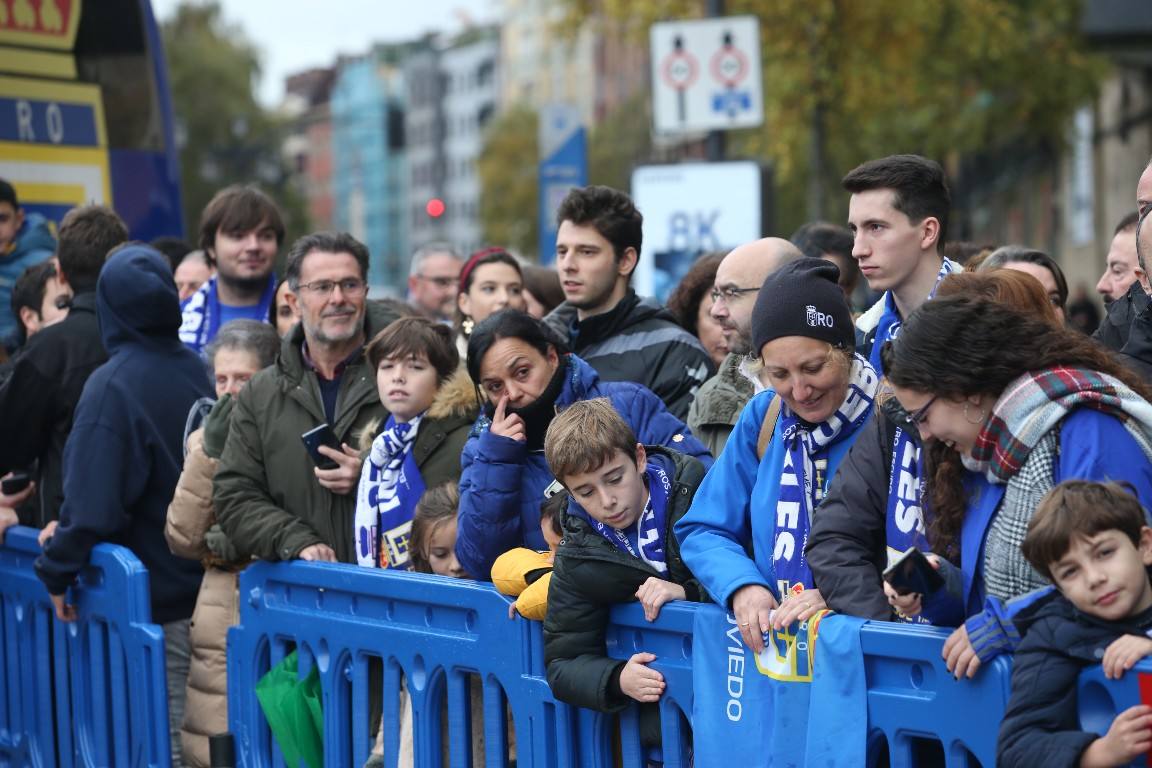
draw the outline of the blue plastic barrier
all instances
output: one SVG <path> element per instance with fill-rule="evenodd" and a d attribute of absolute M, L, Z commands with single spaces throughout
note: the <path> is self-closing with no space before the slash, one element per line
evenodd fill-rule
<path fill-rule="evenodd" d="M 162 628 L 150 623 L 148 574 L 137 558 L 124 547 L 97 545 L 72 594 L 79 620 L 69 625 L 56 621 L 48 593 L 33 571 L 33 562 L 40 552 L 35 529 L 19 527 L 7 530 L 0 552 L 0 641 L 4 656 L 0 668 L 0 764 L 18 766 L 169 766 L 170 743 Z"/>
<path fill-rule="evenodd" d="M 1105 735 L 1116 716 L 1130 707 L 1139 704 L 1152 704 L 1152 661 L 1142 661 L 1118 680 L 1110 680 L 1104 677 L 1102 666 L 1094 666 L 1080 674 L 1078 689 L 1078 702 L 1081 725 L 1084 730 Z M 1140 757 L 1129 765 L 1142 767 L 1152 765 L 1152 760 Z"/>

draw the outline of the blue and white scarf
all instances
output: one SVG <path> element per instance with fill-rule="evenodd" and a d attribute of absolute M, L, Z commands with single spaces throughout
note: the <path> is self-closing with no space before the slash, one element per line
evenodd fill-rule
<path fill-rule="evenodd" d="M 914 546 L 924 552 L 930 551 L 926 530 L 927 522 L 924 458 L 921 445 L 906 427 L 897 427 L 894 435 L 886 513 L 886 533 L 887 559 L 889 565 Z M 932 624 L 931 618 L 921 615 L 900 620 L 912 623 Z"/>
<path fill-rule="evenodd" d="M 666 470 L 650 461 L 645 468 L 649 493 L 644 510 L 635 524 L 636 547 L 633 543 L 626 530 L 617 529 L 604 524 L 584 513 L 594 529 L 617 548 L 645 562 L 660 574 L 667 574 L 665 541 L 668 498 L 671 493 L 671 481 Z"/>
<path fill-rule="evenodd" d="M 363 465 L 358 491 L 354 523 L 355 546 L 358 565 L 368 567 L 408 569 L 410 564 L 409 548 L 411 524 L 415 507 L 426 489 L 412 450 L 423 414 L 407 423 L 396 423 L 393 416 L 389 416 L 381 433 L 377 436 Z"/>
<path fill-rule="evenodd" d="M 869 361 L 874 369 L 882 373 L 881 352 L 884 342 L 894 339 L 899 335 L 903 320 L 900 316 L 896 306 L 893 293 L 889 291 L 884 294 L 885 310 L 878 323 L 874 340 L 869 357 Z M 932 300 L 941 282 L 947 275 L 962 271 L 962 266 L 946 258 L 944 258 L 932 289 L 926 300 Z"/>
<path fill-rule="evenodd" d="M 829 449 L 842 435 L 851 434 L 868 418 L 879 386 L 879 377 L 874 368 L 858 353 L 854 358 L 846 397 L 834 413 L 821 424 L 811 425 L 798 418 L 786 404 L 782 405 L 780 416 L 780 433 L 786 450 L 780 481 L 774 536 L 773 567 L 781 600 L 791 592 L 813 588 L 814 582 L 804 552 L 814 510 L 823 498 L 828 481 L 827 465 Z"/>
<path fill-rule="evenodd" d="M 198 291 L 187 299 L 181 307 L 182 319 L 179 335 L 181 342 L 198 353 L 215 337 L 220 327 L 221 311 L 217 285 L 218 275 L 213 275 Z M 266 320 L 269 316 L 270 308 L 275 296 L 276 286 L 276 275 L 270 275 L 268 283 L 260 299 L 258 317 Z"/>

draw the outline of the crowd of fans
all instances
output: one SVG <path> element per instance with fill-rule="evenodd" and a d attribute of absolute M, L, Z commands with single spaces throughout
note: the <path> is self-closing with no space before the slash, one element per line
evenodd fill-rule
<path fill-rule="evenodd" d="M 604 630 L 611 605 L 637 599 L 651 621 L 669 600 L 714 601 L 731 611 L 746 646 L 760 653 L 770 634 L 829 610 L 876 620 L 947 626 L 946 664 L 961 679 L 1004 652 L 1019 658 L 1000 750 L 1006 765 L 1113 765 L 1152 747 L 1152 708 L 1135 706 L 1101 735 L 1080 732 L 1070 680 L 1089 663 L 1116 677 L 1152 651 L 1152 527 L 1152 338 L 1141 222 L 1152 205 L 1152 163 L 1138 180 L 1137 210 L 1118 224 L 1098 289 L 1109 305 L 1095 336 L 1084 334 L 1058 261 L 1032 247 L 946 245 L 951 199 L 941 166 L 917 155 L 898 155 L 864 163 L 844 176 L 849 226 L 812 221 L 788 239 L 770 237 L 700 258 L 664 307 L 630 288 L 642 244 L 641 215 L 626 194 L 604 187 L 574 188 L 559 206 L 555 270 L 529 265 L 501 247 L 461 257 L 446 243 L 431 243 L 413 254 L 406 300 L 369 298 L 369 252 L 349 234 L 318 231 L 287 245 L 282 281 L 273 272 L 286 232 L 277 204 L 253 186 L 226 187 L 203 210 L 196 250 L 176 242 L 134 244 L 114 210 L 94 204 L 69 211 L 54 238 L 47 222 L 22 210 L 12 185 L 0 181 L 0 322 L 10 356 L 0 369 L 1 531 L 17 522 L 41 529 L 37 569 L 63 622 L 76 618 L 67 593 L 95 544 L 109 540 L 132 548 L 150 572 L 153 619 L 164 627 L 175 765 L 208 765 L 208 737 L 226 730 L 225 631 L 237 618 L 237 573 L 255 559 L 323 561 L 487 580 L 517 599 L 509 613 L 543 620 L 549 683 L 558 699 L 609 712 L 640 701 L 642 740 L 656 744 L 663 679 L 645 652 L 617 662 L 604 651 Z M 911 590 L 885 574 L 920 553 L 931 578 Z"/>

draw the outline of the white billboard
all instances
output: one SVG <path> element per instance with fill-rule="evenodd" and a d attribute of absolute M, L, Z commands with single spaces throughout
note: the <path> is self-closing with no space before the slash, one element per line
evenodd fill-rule
<path fill-rule="evenodd" d="M 633 279 L 634 287 L 640 295 L 653 295 L 664 299 L 701 253 L 726 250 L 762 237 L 761 168 L 755 161 L 642 166 L 632 173 L 631 191 L 634 201 L 644 218 L 641 257 Z"/>

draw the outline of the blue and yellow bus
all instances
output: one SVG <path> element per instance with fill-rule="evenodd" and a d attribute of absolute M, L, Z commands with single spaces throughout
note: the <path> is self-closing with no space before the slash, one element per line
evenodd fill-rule
<path fill-rule="evenodd" d="M 14 184 L 24 206 L 58 221 L 70 207 L 91 201 L 112 205 L 128 224 L 133 238 L 144 240 L 183 233 L 178 156 L 174 140 L 173 115 L 160 36 L 149 0 L 0 0 L 0 176 Z"/>

